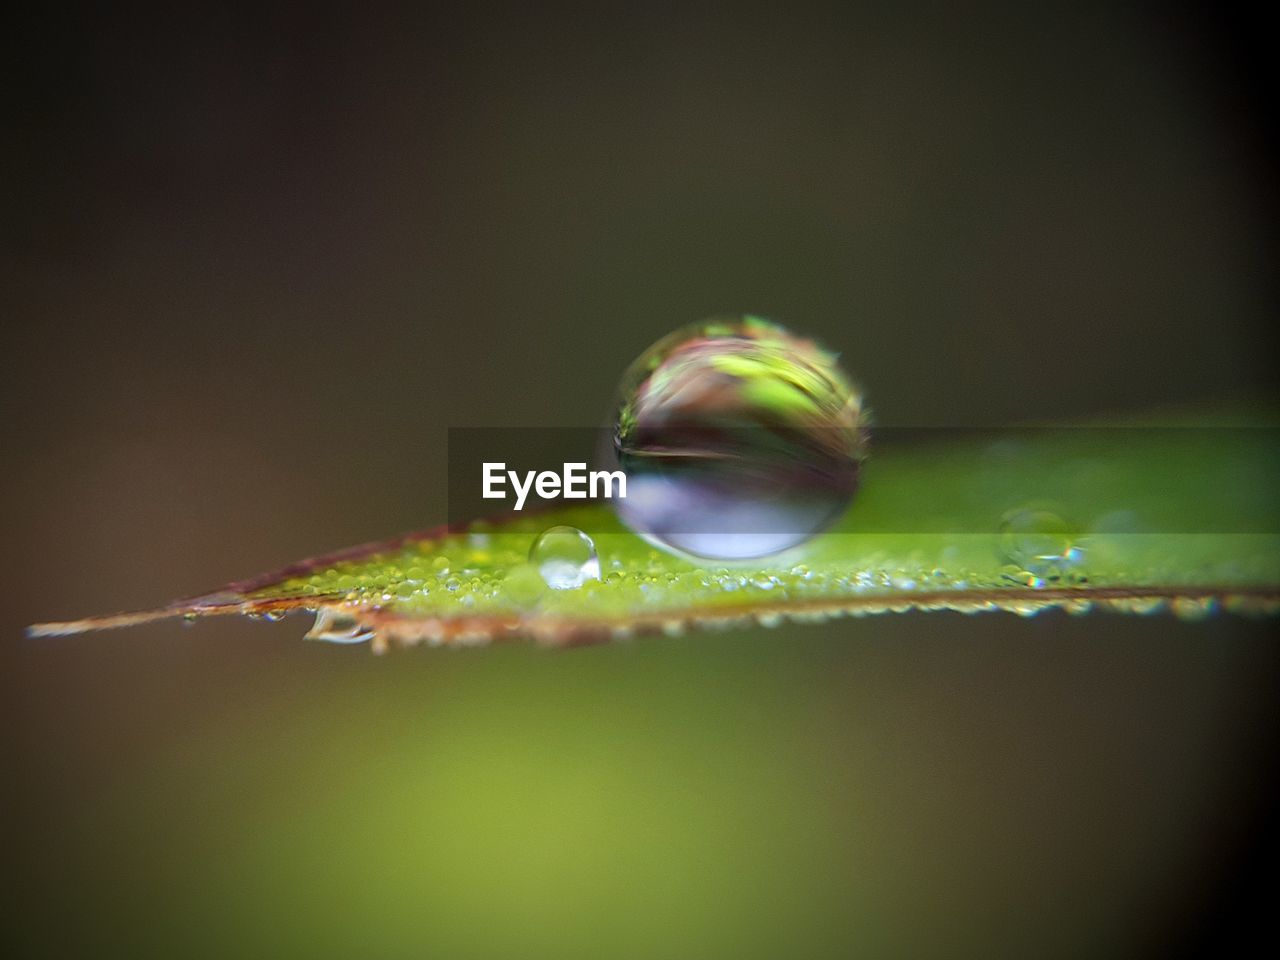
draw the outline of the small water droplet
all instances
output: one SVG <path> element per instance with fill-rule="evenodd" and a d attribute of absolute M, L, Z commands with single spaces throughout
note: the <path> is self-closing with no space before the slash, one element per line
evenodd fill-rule
<path fill-rule="evenodd" d="M 771 555 L 801 544 L 836 521 L 854 495 L 865 444 L 861 398 L 831 352 L 772 323 L 752 317 L 711 320 L 676 332 L 652 345 L 625 373 L 620 386 L 612 454 L 627 479 L 626 498 L 612 501 L 625 524 L 657 545 L 709 559 L 743 559 Z"/>
<path fill-rule="evenodd" d="M 516 606 L 524 607 L 533 606 L 548 588 L 538 570 L 532 563 L 521 563 L 510 569 L 502 581 L 503 595 Z"/>
<path fill-rule="evenodd" d="M 536 569 L 547 586 L 557 590 L 574 589 L 580 587 L 588 580 L 599 580 L 601 576 L 599 559 L 593 540 L 584 532 L 572 526 L 556 525 L 542 532 L 535 540 L 530 549 L 529 561 Z"/>
<path fill-rule="evenodd" d="M 1133 597 L 1131 598 L 1115 598 L 1108 601 L 1109 605 L 1115 609 L 1139 615 L 1149 615 L 1161 611 L 1167 605 L 1167 598 L 1157 597 Z"/>
<path fill-rule="evenodd" d="M 1048 510 L 1031 507 L 1023 507 L 1007 512 L 1001 521 L 999 542 L 1001 559 L 1036 578 L 1060 579 L 1066 569 L 1080 562 L 1082 553 L 1072 527 L 1057 514 Z"/>
<path fill-rule="evenodd" d="M 1204 619 L 1212 615 L 1218 607 L 1217 599 L 1213 597 L 1179 597 L 1172 600 L 1170 606 L 1172 611 L 1178 618 L 1191 621 Z"/>
<path fill-rule="evenodd" d="M 316 612 L 316 620 L 310 631 L 305 635 L 305 639 L 344 644 L 351 644 L 365 642 L 373 638 L 376 634 L 373 630 L 360 624 L 352 617 L 327 608 L 323 608 Z"/>
<path fill-rule="evenodd" d="M 1044 578 L 1018 564 L 1007 564 L 1001 568 L 1001 575 L 1004 580 L 1035 589 L 1043 588 L 1047 583 Z"/>

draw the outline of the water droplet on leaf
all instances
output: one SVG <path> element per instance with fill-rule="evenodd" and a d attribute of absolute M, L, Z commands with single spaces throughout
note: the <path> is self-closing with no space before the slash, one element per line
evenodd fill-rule
<path fill-rule="evenodd" d="M 559 525 L 544 530 L 535 540 L 530 549 L 529 560 L 548 587 L 559 590 L 580 588 L 587 580 L 599 580 L 601 576 L 600 565 L 594 542 L 586 533 L 574 527 Z"/>
<path fill-rule="evenodd" d="M 511 569 L 502 581 L 504 594 L 515 606 L 532 606 L 545 593 L 547 586 L 537 568 L 531 563 L 522 563 Z"/>
<path fill-rule="evenodd" d="M 1071 526 L 1057 514 L 1045 509 L 1026 507 L 1010 511 L 1003 517 L 1000 528 L 1000 555 L 1007 563 L 1038 578 L 1047 576 L 1060 577 L 1066 569 L 1080 561 L 1082 554 Z"/>
<path fill-rule="evenodd" d="M 865 441 L 861 398 L 831 352 L 770 322 L 750 317 L 706 322 L 674 333 L 652 346 L 629 369 L 622 379 L 614 435 L 614 458 L 627 477 L 627 497 L 614 502 L 624 523 L 656 544 L 705 558 L 742 559 L 771 555 L 800 544 L 826 528 L 842 514 L 855 492 Z"/>

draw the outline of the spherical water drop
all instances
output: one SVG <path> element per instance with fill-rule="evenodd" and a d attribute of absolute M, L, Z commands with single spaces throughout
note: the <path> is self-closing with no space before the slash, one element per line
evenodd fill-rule
<path fill-rule="evenodd" d="M 531 563 L 521 563 L 510 569 L 502 581 L 502 593 L 516 607 L 526 607 L 535 605 L 547 588 L 538 569 Z"/>
<path fill-rule="evenodd" d="M 742 559 L 771 555 L 800 544 L 833 523 L 848 505 L 857 487 L 859 463 L 866 448 L 861 398 L 831 352 L 770 322 L 748 317 L 711 321 L 676 332 L 653 345 L 628 369 L 621 384 L 613 442 L 613 458 L 627 476 L 627 496 L 614 502 L 624 523 L 652 542 L 706 559 Z"/>
<path fill-rule="evenodd" d="M 601 576 L 600 564 L 594 542 L 587 534 L 575 527 L 559 525 L 544 530 L 535 540 L 530 549 L 529 560 L 548 587 L 558 590 L 574 589 L 580 587 L 589 580 L 599 580 Z"/>
<path fill-rule="evenodd" d="M 1002 519 L 1000 530 L 1000 555 L 1007 563 L 1038 578 L 1048 576 L 1058 577 L 1081 559 L 1081 551 L 1071 526 L 1057 514 L 1048 510 L 1031 507 L 1023 507 L 1008 512 Z"/>

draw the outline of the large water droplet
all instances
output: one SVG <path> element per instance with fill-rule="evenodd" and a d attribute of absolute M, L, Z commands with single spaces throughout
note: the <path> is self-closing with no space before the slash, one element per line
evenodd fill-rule
<path fill-rule="evenodd" d="M 1081 551 L 1071 525 L 1055 512 L 1034 507 L 1021 507 L 1004 514 L 1000 528 L 1000 552 L 1003 559 L 1011 565 L 1036 577 L 1057 577 L 1081 560 Z"/>
<path fill-rule="evenodd" d="M 530 549 L 529 560 L 548 587 L 559 590 L 574 589 L 580 587 L 589 579 L 599 580 L 601 576 L 600 565 L 594 542 L 586 533 L 572 526 L 558 525 L 543 531 L 535 540 Z"/>
<path fill-rule="evenodd" d="M 627 496 L 614 502 L 623 521 L 637 533 L 658 544 L 704 558 L 741 559 L 771 555 L 800 544 L 836 521 L 854 495 L 865 441 L 861 400 L 833 353 L 770 322 L 750 317 L 711 321 L 675 332 L 652 346 L 629 368 L 621 383 L 612 453 L 627 476 Z"/>

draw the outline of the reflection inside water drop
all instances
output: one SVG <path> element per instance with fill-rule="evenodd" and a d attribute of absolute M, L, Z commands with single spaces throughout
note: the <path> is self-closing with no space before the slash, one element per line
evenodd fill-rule
<path fill-rule="evenodd" d="M 651 347 L 628 369 L 621 384 L 613 442 L 615 463 L 627 473 L 627 497 L 615 502 L 622 522 L 654 543 L 708 559 L 743 559 L 771 555 L 802 543 L 834 522 L 848 505 L 856 488 L 864 444 L 861 399 L 831 352 L 775 324 L 751 317 L 709 321 L 674 333 Z"/>
<path fill-rule="evenodd" d="M 316 612 L 316 620 L 310 631 L 305 635 L 305 639 L 344 644 L 362 643 L 370 640 L 376 635 L 372 629 L 362 626 L 352 617 L 327 608 L 322 608 Z"/>
<path fill-rule="evenodd" d="M 571 526 L 559 525 L 544 530 L 534 541 L 529 551 L 529 560 L 547 586 L 557 590 L 574 589 L 580 587 L 588 580 L 600 580 L 601 573 L 598 555 L 593 540 L 583 531 Z"/>

